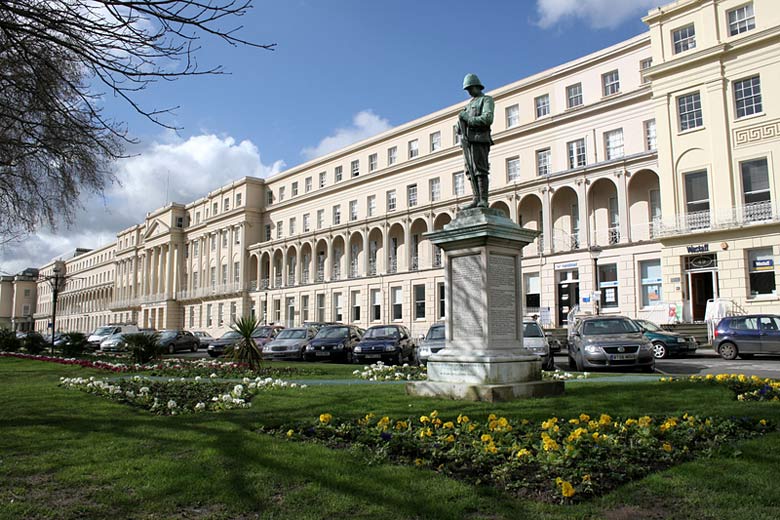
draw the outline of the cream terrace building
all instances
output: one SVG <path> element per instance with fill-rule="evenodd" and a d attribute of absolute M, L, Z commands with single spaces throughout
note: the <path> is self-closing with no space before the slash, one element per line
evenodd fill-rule
<path fill-rule="evenodd" d="M 658 320 L 702 320 L 707 299 L 722 297 L 738 308 L 777 310 L 775 257 L 780 253 L 775 166 L 778 149 L 780 108 L 769 93 L 780 79 L 780 15 L 770 1 L 682 0 L 648 13 L 649 32 L 563 65 L 488 92 L 497 101 L 491 155 L 491 205 L 540 236 L 524 250 L 523 275 L 527 314 L 538 314 L 547 324 L 562 325 L 573 306 Z M 266 179 L 243 178 L 187 205 L 171 204 L 149 214 L 143 223 L 118 233 L 117 242 L 103 248 L 112 281 L 81 288 L 100 290 L 101 306 L 65 322 L 84 330 L 107 321 L 132 321 L 149 328 L 183 327 L 221 333 L 236 316 L 253 314 L 262 321 L 294 326 L 305 321 L 353 322 L 361 327 L 397 321 L 419 334 L 445 315 L 442 253 L 429 243 L 425 233 L 444 227 L 470 197 L 454 126 L 465 101 Z M 35 327 L 44 330 L 48 319 L 45 301 Z M 95 279 L 91 270 L 78 276 Z"/>

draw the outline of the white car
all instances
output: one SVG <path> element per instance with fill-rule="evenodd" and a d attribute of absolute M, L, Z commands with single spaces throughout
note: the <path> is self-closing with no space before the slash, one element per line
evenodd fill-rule
<path fill-rule="evenodd" d="M 532 353 L 538 355 L 542 360 L 542 370 L 555 370 L 554 359 L 547 339 L 542 329 L 536 321 L 532 320 L 527 320 L 523 322 L 523 346 Z"/>
<path fill-rule="evenodd" d="M 128 324 L 118 324 L 114 325 L 110 325 L 99 327 L 89 336 L 87 340 L 91 347 L 95 349 L 100 348 L 101 343 L 112 335 L 120 333 L 135 333 L 139 331 L 138 327 L 136 325 Z"/>

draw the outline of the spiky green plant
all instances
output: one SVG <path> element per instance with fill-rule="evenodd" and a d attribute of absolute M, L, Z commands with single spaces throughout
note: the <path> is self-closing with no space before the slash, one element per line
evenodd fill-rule
<path fill-rule="evenodd" d="M 234 344 L 226 350 L 225 357 L 237 362 L 245 364 L 253 371 L 257 371 L 261 367 L 262 353 L 252 336 L 258 325 L 257 319 L 253 317 L 241 317 L 235 321 L 231 327 L 232 330 L 240 334 L 241 338 Z"/>
<path fill-rule="evenodd" d="M 88 345 L 87 338 L 85 334 L 78 332 L 70 332 L 63 335 L 64 341 L 62 348 L 64 356 L 73 357 L 83 354 Z"/>
<path fill-rule="evenodd" d="M 152 334 L 137 333 L 124 335 L 123 339 L 135 363 L 143 364 L 160 357 L 162 350 L 158 342 L 158 334 Z"/>

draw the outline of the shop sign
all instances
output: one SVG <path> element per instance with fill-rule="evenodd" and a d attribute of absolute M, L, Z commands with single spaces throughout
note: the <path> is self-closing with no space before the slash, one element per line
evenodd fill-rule
<path fill-rule="evenodd" d="M 599 287 L 602 288 L 618 287 L 619 284 L 618 281 L 605 281 L 599 283 Z"/>
<path fill-rule="evenodd" d="M 691 245 L 687 246 L 687 252 L 690 254 L 702 253 L 709 252 L 709 244 L 701 244 L 697 245 Z"/>
<path fill-rule="evenodd" d="M 773 259 L 757 259 L 753 261 L 753 271 L 768 271 L 773 270 L 774 266 Z"/>
<path fill-rule="evenodd" d="M 568 262 L 558 263 L 554 264 L 554 270 L 574 269 L 578 267 L 578 262 L 576 261 L 571 261 L 573 262 Z"/>

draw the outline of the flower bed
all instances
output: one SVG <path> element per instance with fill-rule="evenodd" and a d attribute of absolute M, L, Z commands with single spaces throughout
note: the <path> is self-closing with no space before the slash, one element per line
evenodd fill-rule
<path fill-rule="evenodd" d="M 331 414 L 325 413 L 311 424 L 270 430 L 291 440 L 316 441 L 334 448 L 350 447 L 365 455 L 369 462 L 393 462 L 426 467 L 453 477 L 479 483 L 490 484 L 518 496 L 553 502 L 578 500 L 606 492 L 628 481 L 684 461 L 722 449 L 733 441 L 750 437 L 769 431 L 771 427 L 766 420 L 703 418 L 685 414 L 681 417 L 663 417 L 613 418 L 606 414 L 593 418 L 584 414 L 569 419 L 554 417 L 540 423 L 533 423 L 526 420 L 514 421 L 491 414 L 485 422 L 474 421 L 463 415 L 448 419 L 441 418 L 435 411 L 418 418 L 393 419 L 369 414 L 355 422 L 336 421 Z"/>
<path fill-rule="evenodd" d="M 241 384 L 236 384 L 207 380 L 197 377 L 191 380 L 179 379 L 159 380 L 146 377 L 135 376 L 127 379 L 113 380 L 91 378 L 60 378 L 60 385 L 66 388 L 79 390 L 120 402 L 140 407 L 161 415 L 172 415 L 210 411 L 216 411 L 250 407 L 252 398 L 262 390 L 281 388 L 306 388 L 306 386 L 270 378 L 244 379 Z"/>
<path fill-rule="evenodd" d="M 99 360 L 94 360 L 83 358 L 67 358 L 55 356 L 41 355 L 35 355 L 18 353 L 0 352 L 0 357 L 11 357 L 39 361 L 50 362 L 67 365 L 77 365 L 86 368 L 91 368 L 103 370 L 108 370 L 114 372 L 127 372 L 136 369 L 142 365 L 130 365 L 122 363 L 115 363 Z"/>
<path fill-rule="evenodd" d="M 427 367 L 407 364 L 401 365 L 386 365 L 381 361 L 368 366 L 364 366 L 362 370 L 357 369 L 353 371 L 353 375 L 360 379 L 372 381 L 412 381 L 427 380 Z M 588 377 L 588 373 L 580 374 L 576 374 L 555 369 L 554 371 L 542 371 L 543 379 L 550 380 L 560 380 L 583 379 Z"/>
<path fill-rule="evenodd" d="M 686 378 L 677 378 L 671 377 L 659 379 L 663 382 L 677 382 L 684 381 L 726 386 L 733 391 L 738 401 L 780 401 L 780 381 L 768 378 L 761 378 L 757 376 L 746 376 L 742 374 L 725 374 L 711 375 L 703 376 L 690 376 Z"/>

